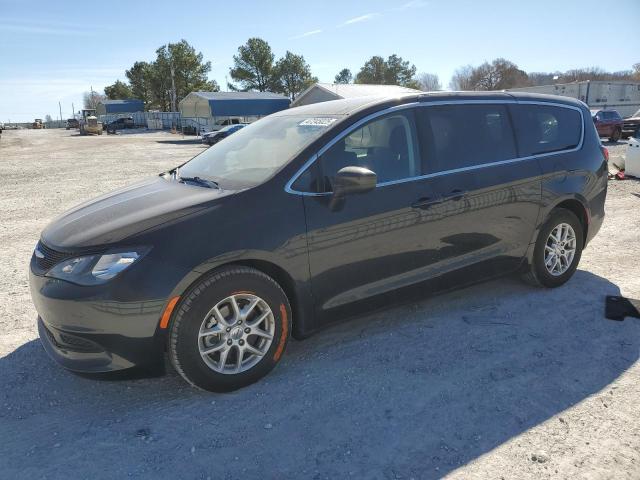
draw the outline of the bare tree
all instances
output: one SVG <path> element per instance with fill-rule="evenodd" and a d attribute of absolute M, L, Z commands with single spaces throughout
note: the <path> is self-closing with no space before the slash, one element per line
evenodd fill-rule
<path fill-rule="evenodd" d="M 473 73 L 474 68 L 470 65 L 466 65 L 459 68 L 453 74 L 449 84 L 451 90 L 459 91 L 470 90 L 474 89 L 471 81 L 471 77 Z"/>
<path fill-rule="evenodd" d="M 107 99 L 106 95 L 100 93 L 93 90 L 89 92 L 84 92 L 83 98 L 84 108 L 87 109 L 96 109 L 97 104 Z"/>
<path fill-rule="evenodd" d="M 418 79 L 417 80 L 421 90 L 426 91 L 438 91 L 442 89 L 441 83 L 437 74 L 427 73 L 426 72 L 418 75 Z"/>
<path fill-rule="evenodd" d="M 510 61 L 503 58 L 494 59 L 491 63 L 486 62 L 476 67 L 470 66 L 463 67 L 457 70 L 452 77 L 451 84 L 452 89 L 457 90 L 499 90 L 516 87 L 529 85 L 527 73 L 519 69 L 517 65 Z"/>
<path fill-rule="evenodd" d="M 635 81 L 640 80 L 640 63 L 634 67 L 636 73 L 634 75 L 634 70 L 625 70 L 613 72 L 609 72 L 599 67 L 592 67 L 573 69 L 563 72 L 534 72 L 528 73 L 529 84 L 534 86 L 545 85 L 550 85 L 558 83 L 567 83 L 583 81 Z"/>

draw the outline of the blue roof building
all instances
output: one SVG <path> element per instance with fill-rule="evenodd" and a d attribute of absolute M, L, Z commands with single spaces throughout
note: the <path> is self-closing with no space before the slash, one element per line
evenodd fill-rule
<path fill-rule="evenodd" d="M 144 104 L 142 100 L 134 99 L 126 99 L 122 100 L 104 100 L 98 103 L 96 107 L 96 115 L 117 114 L 121 113 L 123 114 L 127 113 L 142 112 L 144 111 Z"/>
<path fill-rule="evenodd" d="M 226 120 L 233 118 L 239 119 L 243 122 L 250 122 L 262 117 L 289 108 L 290 101 L 288 97 L 278 94 L 267 92 L 192 92 L 179 102 L 179 109 L 183 119 L 193 119 L 191 122 L 205 129 L 215 129 Z"/>

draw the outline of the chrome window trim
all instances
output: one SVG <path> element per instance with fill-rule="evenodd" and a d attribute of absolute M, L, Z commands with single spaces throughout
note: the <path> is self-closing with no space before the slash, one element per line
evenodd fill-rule
<path fill-rule="evenodd" d="M 531 100 L 519 100 L 514 98 L 506 100 L 449 100 L 435 101 L 426 103 L 418 101 L 387 108 L 373 113 L 361 119 L 339 133 L 306 161 L 303 165 L 291 178 L 286 184 L 284 189 L 287 193 L 305 196 L 330 196 L 334 192 L 303 192 L 292 189 L 292 185 L 323 153 L 340 140 L 364 124 L 380 116 L 398 111 L 417 107 L 424 108 L 442 105 L 471 104 L 523 104 L 547 106 L 566 108 L 578 111 L 581 119 L 581 133 L 578 145 L 573 148 L 504 160 L 437 172 L 414 177 L 378 183 L 375 188 L 427 179 L 457 173 L 519 162 L 549 156 L 577 151 L 582 148 L 585 135 L 584 115 L 581 108 L 576 106 L 553 102 L 546 102 Z"/>

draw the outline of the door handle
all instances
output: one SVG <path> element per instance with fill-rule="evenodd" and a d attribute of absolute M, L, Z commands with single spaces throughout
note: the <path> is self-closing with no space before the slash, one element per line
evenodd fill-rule
<path fill-rule="evenodd" d="M 421 209 L 425 210 L 436 204 L 442 203 L 443 199 L 442 198 L 422 197 L 415 202 L 411 204 L 411 207 L 415 209 Z"/>
<path fill-rule="evenodd" d="M 462 199 L 466 194 L 467 192 L 462 190 L 456 189 L 447 195 L 443 196 L 444 200 L 449 200 L 458 201 Z"/>

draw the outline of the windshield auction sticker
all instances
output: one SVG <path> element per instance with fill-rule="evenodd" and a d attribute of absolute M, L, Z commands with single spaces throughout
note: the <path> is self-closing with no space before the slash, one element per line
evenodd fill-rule
<path fill-rule="evenodd" d="M 326 127 L 330 125 L 335 122 L 338 118 L 322 117 L 318 117 L 316 118 L 310 118 L 306 119 L 299 124 L 301 126 L 307 126 Z"/>

